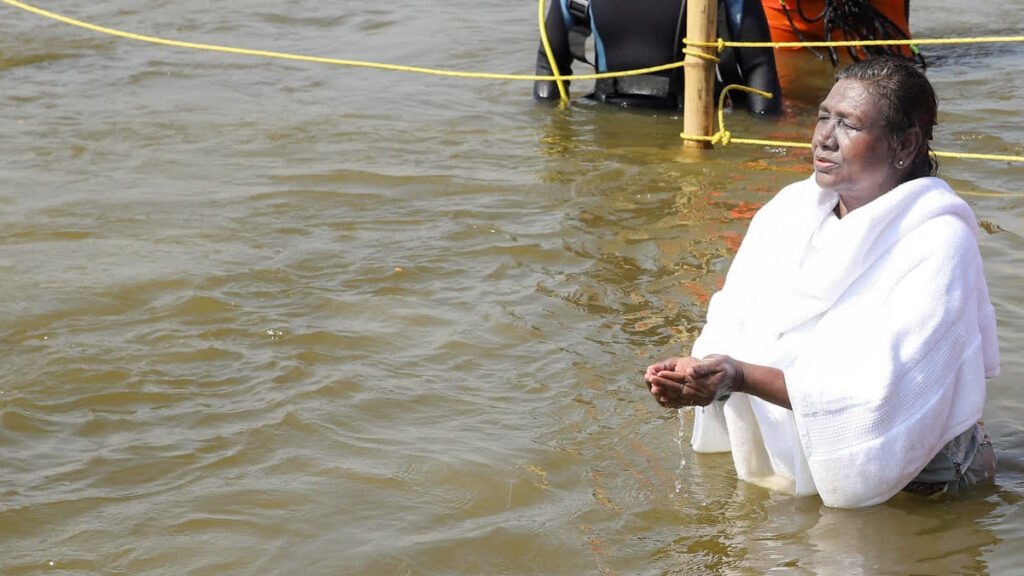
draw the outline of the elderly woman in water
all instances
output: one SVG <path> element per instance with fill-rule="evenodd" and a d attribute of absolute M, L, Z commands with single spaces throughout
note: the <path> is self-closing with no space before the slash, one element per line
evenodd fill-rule
<path fill-rule="evenodd" d="M 826 505 L 853 508 L 881 503 L 903 490 L 925 494 L 957 490 L 993 477 L 996 463 L 991 444 L 980 424 L 987 380 L 999 372 L 996 326 L 977 243 L 977 222 L 971 209 L 936 173 L 928 145 L 938 112 L 934 91 L 923 73 L 902 57 L 879 57 L 852 64 L 837 73 L 835 85 L 820 106 L 812 143 L 814 176 L 781 189 L 755 216 L 719 292 L 710 301 L 706 324 L 687 357 L 671 358 L 648 366 L 644 378 L 653 397 L 664 407 L 697 406 L 691 445 L 699 452 L 731 451 L 738 475 L 743 480 L 804 495 L 819 494 Z"/>

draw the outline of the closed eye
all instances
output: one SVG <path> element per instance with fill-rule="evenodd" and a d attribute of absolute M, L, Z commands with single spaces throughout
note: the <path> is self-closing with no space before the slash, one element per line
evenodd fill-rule
<path fill-rule="evenodd" d="M 848 129 L 855 131 L 860 131 L 860 128 L 856 126 L 851 123 L 846 119 L 840 119 L 840 125 Z"/>

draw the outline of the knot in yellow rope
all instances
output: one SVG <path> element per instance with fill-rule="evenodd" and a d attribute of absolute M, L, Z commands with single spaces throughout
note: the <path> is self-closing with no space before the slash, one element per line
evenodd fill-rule
<path fill-rule="evenodd" d="M 714 55 L 708 54 L 687 48 L 683 48 L 682 53 L 685 55 L 689 55 L 701 59 L 712 62 L 716 64 L 720 62 L 720 59 Z"/>

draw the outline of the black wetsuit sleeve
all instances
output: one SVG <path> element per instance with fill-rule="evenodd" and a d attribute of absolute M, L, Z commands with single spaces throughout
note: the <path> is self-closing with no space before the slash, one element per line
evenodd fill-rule
<path fill-rule="evenodd" d="M 552 0 L 545 21 L 546 34 L 557 66 L 561 75 L 570 75 L 573 58 L 570 50 L 568 32 L 563 18 L 560 0 Z M 557 83 L 549 80 L 539 80 L 534 82 L 534 98 L 548 100 L 560 98 Z M 542 42 L 539 42 L 535 75 L 552 75 L 552 71 Z M 564 81 L 568 92 L 569 81 Z"/>
<path fill-rule="evenodd" d="M 773 99 L 767 99 L 755 94 L 748 94 L 746 100 L 748 111 L 757 114 L 780 114 L 782 107 L 782 94 L 773 49 L 769 48 L 744 48 L 736 50 L 736 58 L 746 85 L 753 88 L 772 93 Z M 760 0 L 745 0 L 740 28 L 739 40 L 751 42 L 771 42 L 770 31 Z"/>

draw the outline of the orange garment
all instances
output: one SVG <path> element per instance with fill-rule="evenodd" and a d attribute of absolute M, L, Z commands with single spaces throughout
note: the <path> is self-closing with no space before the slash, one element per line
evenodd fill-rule
<path fill-rule="evenodd" d="M 788 8 L 789 16 L 792 20 L 792 25 L 787 17 L 782 0 L 761 0 L 768 21 L 772 40 L 778 42 L 825 41 L 825 29 L 823 20 L 812 23 L 801 17 L 797 9 L 797 0 L 786 0 L 785 4 Z M 910 0 L 870 0 L 871 6 L 891 21 L 910 39 L 910 34 L 907 16 L 907 4 Z M 802 11 L 808 18 L 815 18 L 823 12 L 826 0 L 799 0 Z M 834 30 L 831 40 L 836 41 L 847 40 L 840 30 Z M 908 48 L 904 48 L 905 55 L 912 55 Z M 794 29 L 794 25 L 800 34 L 799 36 Z"/>

